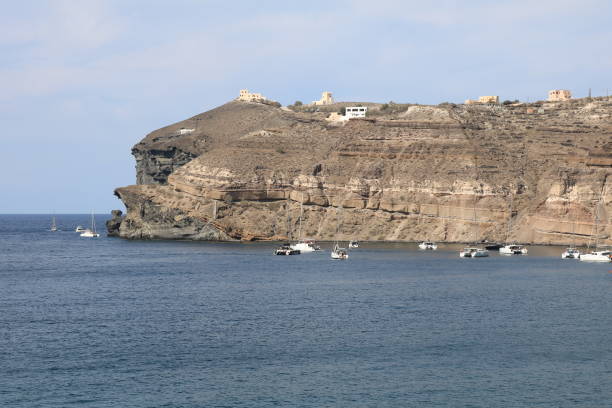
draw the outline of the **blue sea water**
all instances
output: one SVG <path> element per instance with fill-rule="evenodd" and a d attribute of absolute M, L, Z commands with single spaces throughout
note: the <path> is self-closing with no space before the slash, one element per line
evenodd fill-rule
<path fill-rule="evenodd" d="M 561 247 L 532 247 L 528 256 L 459 259 L 459 246 L 444 245 L 436 252 L 419 252 L 414 244 L 364 244 L 345 261 L 331 261 L 328 252 L 286 257 L 272 256 L 272 243 L 138 242 L 113 238 L 85 239 L 72 232 L 77 224 L 88 225 L 88 215 L 57 215 L 60 232 L 49 233 L 50 215 L 0 215 L 0 407 L 524 407 L 612 407 L 612 272 L 612 264 L 590 264 L 560 259 Z M 99 226 L 107 216 L 97 216 Z"/>

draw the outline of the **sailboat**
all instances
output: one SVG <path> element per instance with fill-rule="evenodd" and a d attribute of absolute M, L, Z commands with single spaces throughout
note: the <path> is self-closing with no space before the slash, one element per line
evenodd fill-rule
<path fill-rule="evenodd" d="M 298 242 L 291 245 L 292 249 L 300 251 L 300 253 L 307 253 L 321 250 L 321 248 L 316 244 L 314 240 L 308 239 L 302 239 L 302 229 L 303 207 L 303 203 L 300 203 L 300 210 L 301 210 L 300 214 L 299 223 L 298 238 Z"/>
<path fill-rule="evenodd" d="M 99 237 L 100 235 L 96 230 L 94 214 L 92 211 L 91 218 L 91 228 L 86 230 L 79 235 L 82 237 L 88 237 L 92 238 Z"/>
<path fill-rule="evenodd" d="M 562 253 L 561 258 L 564 259 L 579 259 L 581 255 L 580 251 L 576 248 L 574 242 L 571 243 L 573 244 L 569 247 Z M 574 236 L 574 234 L 575 222 L 572 222 L 572 236 Z"/>
<path fill-rule="evenodd" d="M 54 215 L 52 218 L 52 223 L 50 229 L 51 232 L 57 232 L 58 230 L 56 223 L 56 218 Z"/>
<path fill-rule="evenodd" d="M 336 237 L 335 244 L 331 253 L 331 258 L 337 260 L 344 260 L 348 259 L 348 250 L 339 246 L 337 238 L 339 231 L 339 226 L 340 224 L 339 219 L 339 215 L 340 211 L 338 207 L 337 220 Z"/>
<path fill-rule="evenodd" d="M 508 243 L 503 246 L 499 248 L 499 253 L 505 255 L 524 255 L 528 253 L 528 250 L 524 246 L 516 244 L 508 244 Z M 507 242 L 510 235 L 511 228 L 512 212 L 512 197 L 510 203 L 510 209 L 507 227 L 506 242 Z"/>
<path fill-rule="evenodd" d="M 476 247 L 467 247 L 460 251 L 459 256 L 463 258 L 473 258 L 488 257 L 489 253 L 487 249 Z M 474 196 L 473 215 L 473 220 L 475 224 L 477 220 L 476 213 L 476 196 Z M 476 240 L 478 235 L 476 234 Z"/>
<path fill-rule="evenodd" d="M 590 247 L 590 243 L 593 235 L 595 236 L 595 249 L 589 253 L 583 254 L 580 255 L 580 261 L 593 262 L 612 262 L 612 250 L 602 248 L 598 250 L 599 244 L 599 226 L 598 207 L 603 201 L 604 194 L 605 190 L 605 184 L 600 197 L 600 199 L 594 209 L 594 222 L 593 233 L 589 241 L 588 247 Z"/>

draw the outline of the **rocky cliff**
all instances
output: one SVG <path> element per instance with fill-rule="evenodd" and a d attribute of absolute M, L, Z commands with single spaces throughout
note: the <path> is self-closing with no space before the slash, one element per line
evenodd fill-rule
<path fill-rule="evenodd" d="M 132 149 L 137 163 L 137 184 L 116 189 L 115 194 L 124 202 L 128 213 L 113 224 L 116 235 L 131 239 L 168 238 L 230 240 L 278 240 L 296 237 L 301 213 L 302 235 L 320 240 L 343 239 L 376 240 L 432 240 L 454 242 L 513 240 L 528 243 L 585 243 L 596 235 L 600 241 L 610 243 L 612 204 L 612 102 L 602 99 L 581 99 L 564 102 L 493 106 L 479 105 L 397 106 L 393 108 L 369 103 L 369 118 L 341 122 L 330 121 L 326 112 L 304 113 L 257 103 L 232 102 L 151 133 Z"/>

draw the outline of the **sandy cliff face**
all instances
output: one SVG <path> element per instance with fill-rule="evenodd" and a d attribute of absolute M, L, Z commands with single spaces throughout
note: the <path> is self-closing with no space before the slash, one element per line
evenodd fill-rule
<path fill-rule="evenodd" d="M 538 243 L 583 243 L 595 234 L 594 213 L 598 215 L 597 232 L 601 241 L 611 242 L 612 154 L 612 102 L 579 100 L 569 102 L 508 106 L 414 106 L 390 116 L 371 107 L 372 117 L 343 124 L 327 122 L 325 113 L 297 113 L 262 104 L 233 102 L 151 133 L 132 149 L 137 161 L 137 185 L 119 188 L 115 192 L 129 210 L 118 228 L 118 235 L 127 238 L 247 239 L 284 239 L 297 236 L 299 216 L 302 210 L 302 235 L 319 239 L 334 239 L 339 228 L 339 239 L 380 240 L 410 240 L 433 239 L 439 241 L 507 240 Z M 189 134 L 179 135 L 179 128 L 195 129 Z"/>

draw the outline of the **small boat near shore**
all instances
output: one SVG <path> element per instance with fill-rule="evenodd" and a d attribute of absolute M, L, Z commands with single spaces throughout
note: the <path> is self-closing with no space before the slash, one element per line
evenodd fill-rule
<path fill-rule="evenodd" d="M 80 237 L 92 238 L 96 238 L 100 236 L 100 235 L 96 230 L 95 220 L 93 212 L 92 211 L 91 218 L 91 228 L 84 231 L 80 234 Z"/>
<path fill-rule="evenodd" d="M 573 247 L 569 247 L 562 253 L 561 258 L 564 259 L 580 259 L 581 255 L 580 251 L 577 248 Z"/>
<path fill-rule="evenodd" d="M 513 244 L 507 244 L 499 249 L 499 253 L 505 255 L 526 255 L 528 252 L 527 248 L 521 245 Z"/>
<path fill-rule="evenodd" d="M 463 258 L 473 258 L 488 257 L 489 253 L 486 249 L 473 247 L 468 247 L 459 252 L 459 256 Z"/>
<path fill-rule="evenodd" d="M 278 247 L 275 251 L 275 255 L 281 255 L 285 256 L 292 255 L 297 255 L 301 254 L 300 250 L 294 249 L 291 247 L 289 243 L 285 243 Z"/>
<path fill-rule="evenodd" d="M 580 261 L 591 262 L 612 262 L 612 250 L 605 250 L 593 251 L 589 253 L 580 255 Z"/>
<path fill-rule="evenodd" d="M 290 245 L 292 249 L 300 251 L 300 253 L 307 253 L 311 252 L 320 251 L 321 250 L 320 246 L 317 245 L 314 240 L 301 240 L 296 243 L 291 245 Z"/>
<path fill-rule="evenodd" d="M 359 242 L 354 240 L 351 240 L 348 245 L 349 248 L 359 248 Z"/>
<path fill-rule="evenodd" d="M 418 245 L 419 249 L 424 250 L 437 250 L 438 247 L 436 243 L 429 241 L 425 241 L 423 242 L 422 242 Z"/>
<path fill-rule="evenodd" d="M 331 258 L 333 259 L 344 260 L 348 259 L 348 251 L 344 248 L 338 247 L 340 246 L 336 243 L 331 253 Z"/>

